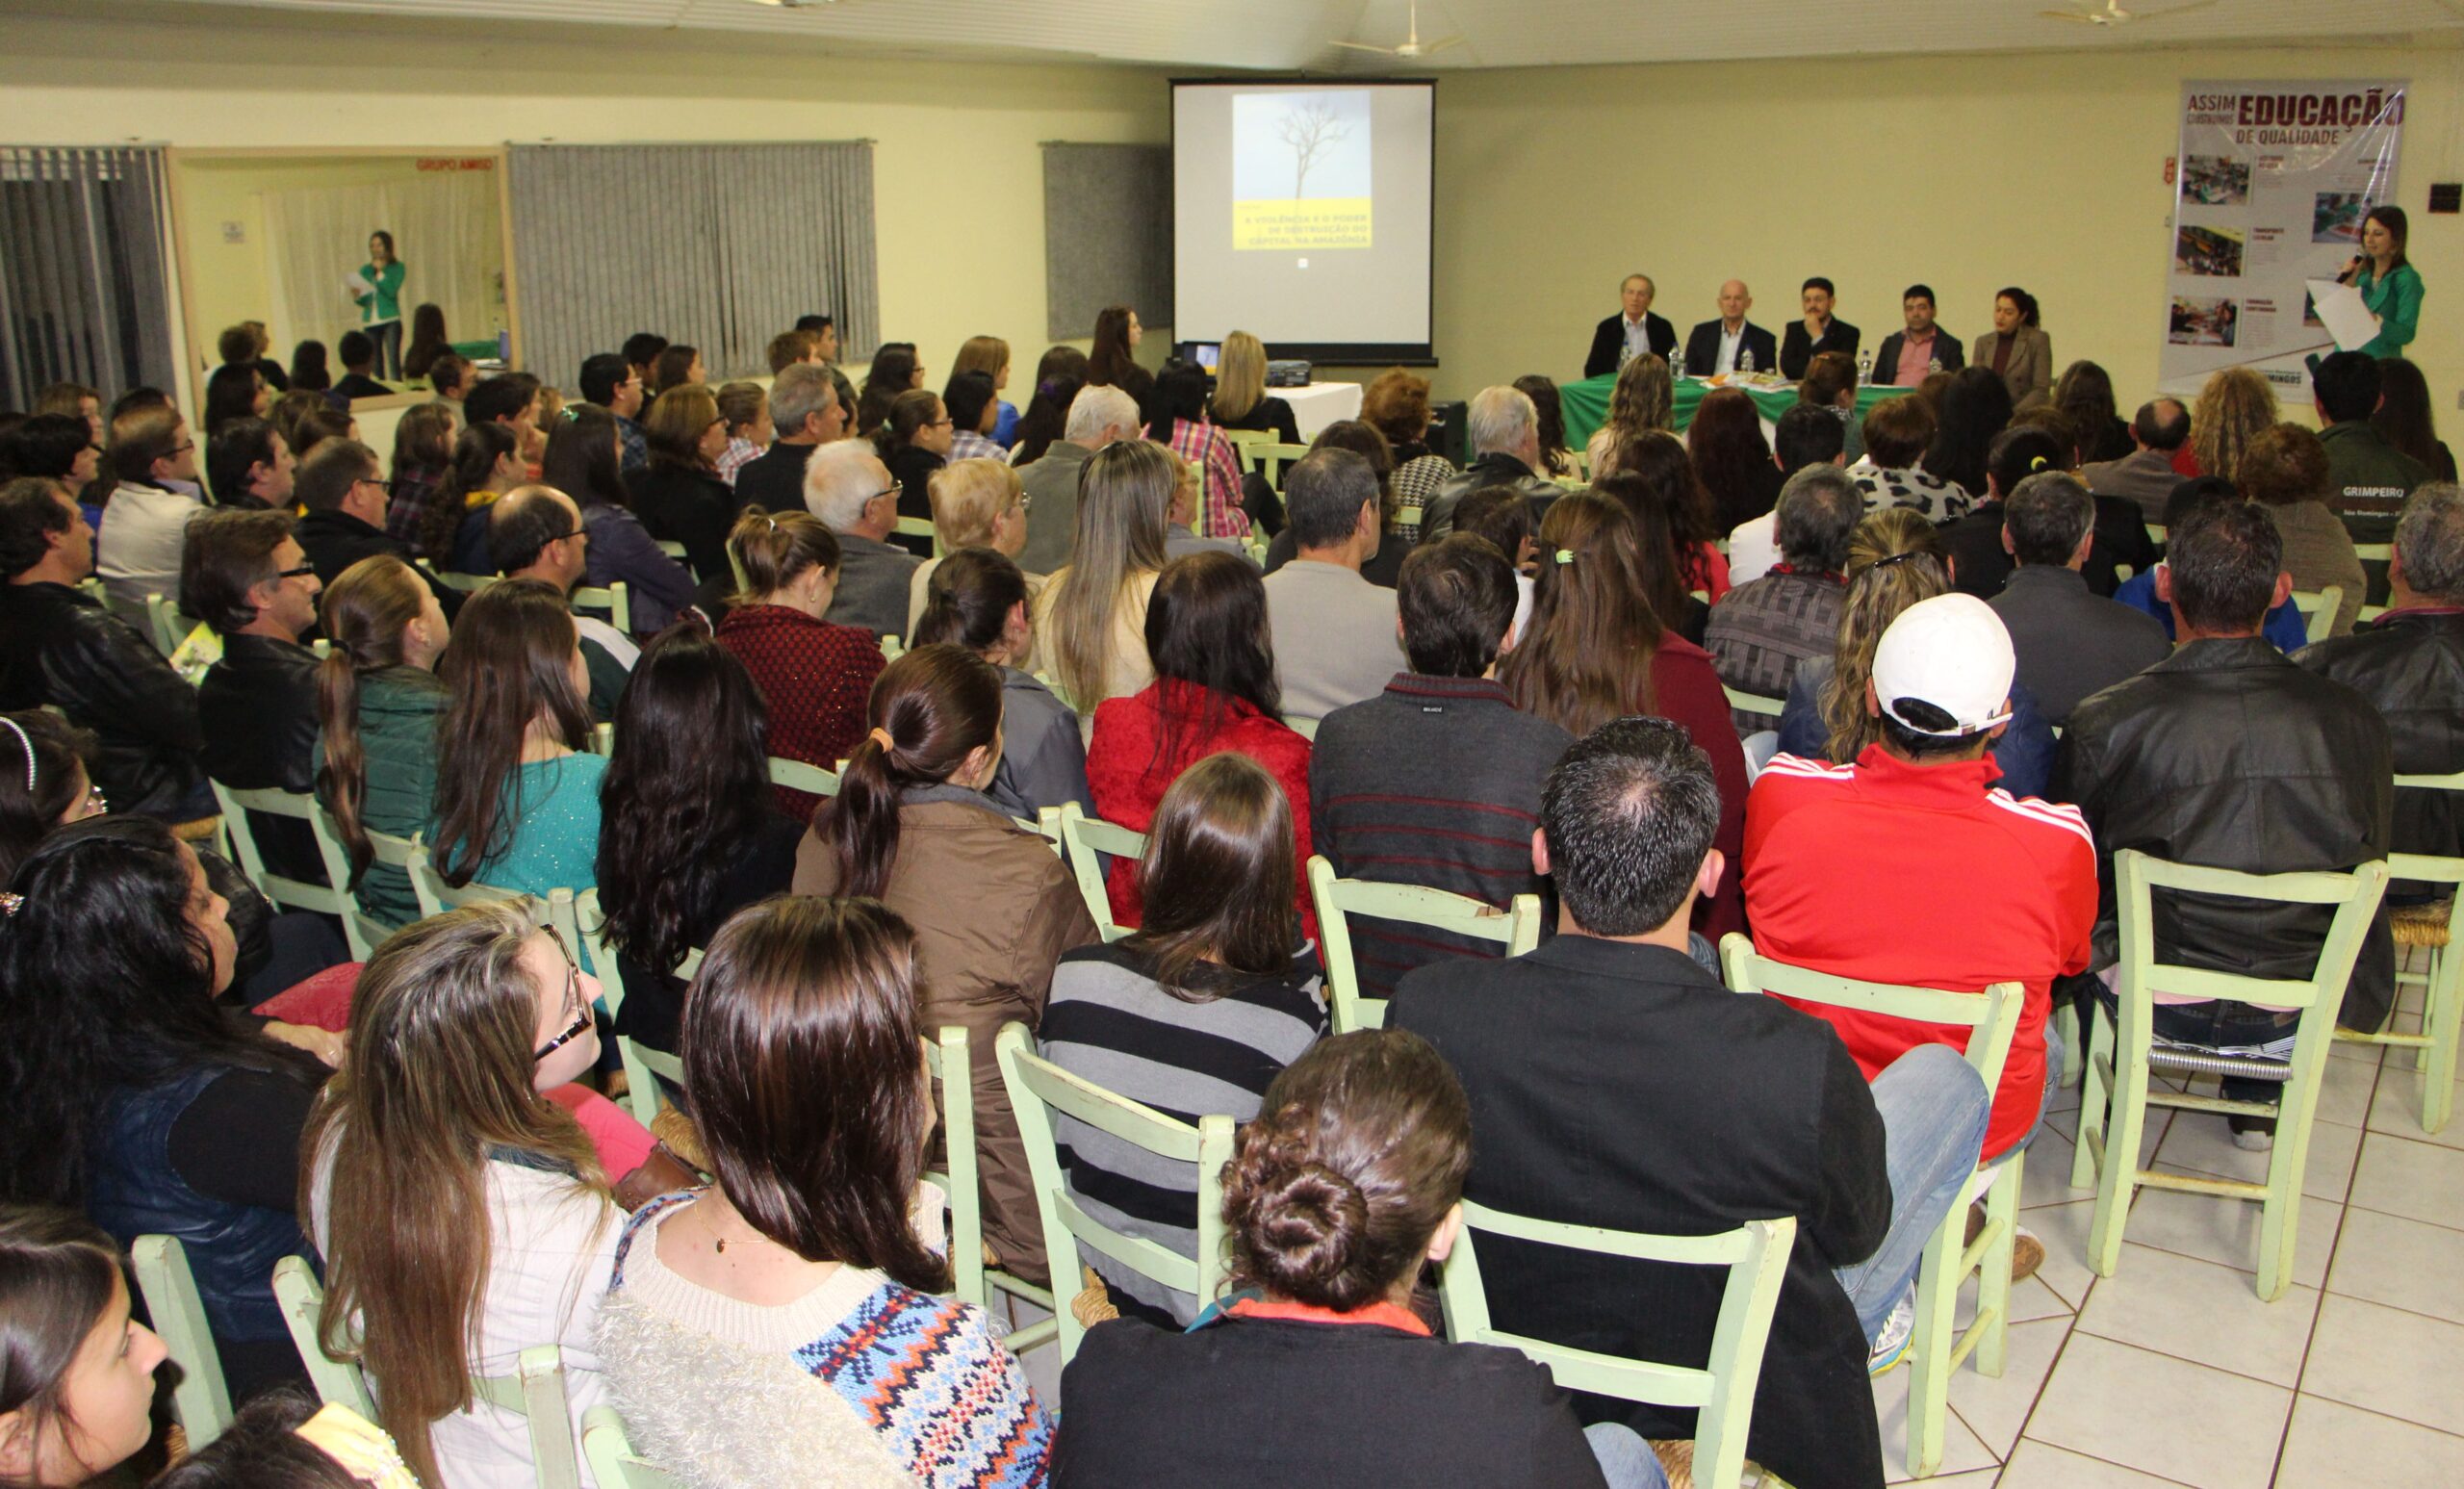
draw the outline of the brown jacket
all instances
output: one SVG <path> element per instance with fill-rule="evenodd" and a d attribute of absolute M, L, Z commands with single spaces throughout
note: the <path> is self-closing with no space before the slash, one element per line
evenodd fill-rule
<path fill-rule="evenodd" d="M 918 938 L 926 1031 L 960 1024 L 968 1034 L 984 1231 L 1006 1270 L 1040 1282 L 1047 1273 L 1040 1225 L 1021 1140 L 993 1055 L 993 1037 L 1007 1021 L 1040 1024 L 1056 963 L 1063 952 L 1099 937 L 1073 879 L 1043 837 L 1020 827 L 978 793 L 947 787 L 911 791 L 900 809 L 900 841 L 884 901 L 912 925 Z M 792 889 L 797 894 L 834 895 L 839 881 L 826 831 L 830 813 L 824 809 L 799 847 Z"/>

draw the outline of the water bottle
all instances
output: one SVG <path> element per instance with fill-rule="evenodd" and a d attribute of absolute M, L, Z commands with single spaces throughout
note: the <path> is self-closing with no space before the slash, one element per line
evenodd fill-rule
<path fill-rule="evenodd" d="M 1937 374 L 1943 371 L 1941 362 L 1938 356 L 1929 357 L 1928 368 L 1928 375 Z"/>
<path fill-rule="evenodd" d="M 1750 377 L 1756 371 L 1754 355 L 1749 347 L 1741 347 L 1736 365 L 1738 372 L 1742 375 Z"/>
<path fill-rule="evenodd" d="M 500 328 L 497 339 L 498 348 L 497 356 L 500 363 L 510 368 L 510 333 L 508 328 Z"/>
<path fill-rule="evenodd" d="M 1860 387 L 1871 386 L 1874 361 L 1871 348 L 1861 350 L 1858 362 L 1857 374 L 1857 382 Z"/>

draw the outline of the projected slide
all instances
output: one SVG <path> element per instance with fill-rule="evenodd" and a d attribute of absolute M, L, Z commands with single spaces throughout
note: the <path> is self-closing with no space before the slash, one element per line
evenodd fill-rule
<path fill-rule="evenodd" d="M 1235 250 L 1365 249 L 1373 246 L 1373 120 L 1367 89 L 1311 92 L 1276 92 L 1234 97 L 1232 128 L 1234 200 L 1231 245 Z"/>

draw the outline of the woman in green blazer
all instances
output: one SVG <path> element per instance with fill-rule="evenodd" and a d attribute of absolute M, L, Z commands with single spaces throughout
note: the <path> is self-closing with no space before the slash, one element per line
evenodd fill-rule
<path fill-rule="evenodd" d="M 2425 293 L 2422 278 L 2406 258 L 2407 216 L 2400 207 L 2382 205 L 2372 208 L 2363 219 L 2362 253 L 2350 260 L 2339 279 L 2359 289 L 2368 309 L 2379 319 L 2379 334 L 2357 350 L 2374 357 L 2400 357 L 2416 336 L 2421 303 Z"/>
<path fill-rule="evenodd" d="M 400 380 L 401 330 L 400 297 L 405 274 L 403 264 L 396 257 L 394 241 L 389 231 L 378 230 L 371 234 L 369 244 L 370 262 L 360 268 L 359 275 L 372 287 L 372 293 L 352 296 L 363 314 L 363 327 L 377 346 L 379 376 L 391 380 Z"/>

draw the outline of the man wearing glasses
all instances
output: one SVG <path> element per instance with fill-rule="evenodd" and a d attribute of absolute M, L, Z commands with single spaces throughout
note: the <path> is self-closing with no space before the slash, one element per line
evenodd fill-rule
<path fill-rule="evenodd" d="M 113 420 L 106 462 L 117 484 L 105 504 L 106 536 L 99 536 L 95 571 L 116 611 L 141 623 L 148 594 L 176 595 L 185 528 L 203 509 L 195 441 L 177 410 L 157 406 L 133 409 Z"/>
<path fill-rule="evenodd" d="M 305 510 L 295 533 L 321 583 L 330 584 L 354 563 L 372 556 L 394 556 L 413 565 L 437 598 L 449 620 L 458 613 L 463 596 L 416 564 L 411 549 L 388 533 L 385 525 L 392 482 L 380 478 L 380 466 L 374 450 L 356 441 L 331 439 L 319 443 L 294 472 L 292 496 Z"/>
<path fill-rule="evenodd" d="M 886 541 L 896 526 L 900 488 L 867 441 L 842 441 L 818 447 L 807 465 L 804 483 L 805 504 L 837 536 L 842 553 L 834 598 L 823 619 L 832 623 L 867 628 L 877 638 L 905 631 L 912 572 L 922 560 Z"/>
<path fill-rule="evenodd" d="M 188 527 L 179 594 L 181 608 L 215 629 L 223 652 L 198 686 L 199 719 L 205 741 L 199 758 L 209 777 L 230 788 L 308 792 L 314 785 L 314 747 L 318 732 L 318 657 L 298 639 L 316 626 L 321 582 L 294 534 L 294 521 L 288 512 L 226 508 L 204 512 Z M 324 881 L 320 855 L 305 821 L 248 813 L 248 828 L 270 872 L 314 884 Z"/>

